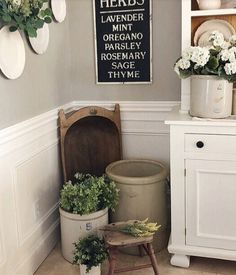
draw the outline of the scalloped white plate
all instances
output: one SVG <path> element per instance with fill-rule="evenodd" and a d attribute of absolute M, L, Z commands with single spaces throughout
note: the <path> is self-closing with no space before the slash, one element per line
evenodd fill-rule
<path fill-rule="evenodd" d="M 66 16 L 66 1 L 64 0 L 51 0 L 51 5 L 52 11 L 56 21 L 60 23 L 63 22 Z"/>
<path fill-rule="evenodd" d="M 34 51 L 38 54 L 42 54 L 47 50 L 49 42 L 49 28 L 48 24 L 45 23 L 43 27 L 42 28 L 37 30 L 37 37 L 35 38 L 29 37 L 29 40 L 32 47 Z"/>
<path fill-rule="evenodd" d="M 23 72 L 25 65 L 25 49 L 23 40 L 19 31 L 11 32 L 9 30 L 9 26 L 4 26 L 0 31 L 0 68 L 3 73 L 7 78 L 11 79 L 15 79 L 19 77 Z"/>
<path fill-rule="evenodd" d="M 231 35 L 235 34 L 235 30 L 233 26 L 228 22 L 226 20 L 216 19 L 211 19 L 213 20 L 208 20 L 204 22 L 199 26 L 194 35 L 194 44 L 195 46 L 198 45 L 198 41 L 201 36 L 203 33 L 208 32 L 216 31 L 217 30 L 223 34 L 225 39 L 228 39 Z"/>
<path fill-rule="evenodd" d="M 209 41 L 209 37 L 210 37 L 212 31 L 207 31 L 205 32 L 200 36 L 198 40 L 197 45 L 201 47 L 211 46 L 212 44 L 213 43 Z"/>

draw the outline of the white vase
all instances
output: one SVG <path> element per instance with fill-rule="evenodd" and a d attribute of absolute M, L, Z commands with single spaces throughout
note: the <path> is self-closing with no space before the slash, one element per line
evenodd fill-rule
<path fill-rule="evenodd" d="M 221 0 L 198 0 L 199 9 L 202 10 L 217 9 L 221 8 Z"/>
<path fill-rule="evenodd" d="M 86 265 L 80 265 L 80 275 L 101 275 L 101 265 L 94 267 L 92 267 L 92 268 L 87 274 L 86 269 Z"/>
<path fill-rule="evenodd" d="M 61 244 L 62 254 L 64 258 L 68 261 L 72 263 L 73 261 L 73 251 L 75 250 L 74 243 L 78 241 L 79 239 L 91 234 L 95 233 L 99 234 L 99 228 L 100 228 L 108 224 L 108 209 L 101 210 L 87 215 L 81 215 L 69 213 L 60 208 L 59 210 L 60 212 L 61 234 Z"/>
<path fill-rule="evenodd" d="M 224 118 L 230 116 L 232 111 L 232 94 L 233 84 L 227 81 L 216 76 L 193 75 L 191 78 L 190 109 L 190 115 L 205 118 Z"/>

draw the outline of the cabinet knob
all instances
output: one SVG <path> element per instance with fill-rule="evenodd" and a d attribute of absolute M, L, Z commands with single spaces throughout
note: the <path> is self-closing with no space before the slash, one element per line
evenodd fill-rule
<path fill-rule="evenodd" d="M 200 141 L 196 142 L 197 149 L 198 148 L 203 148 L 204 147 L 204 143 L 201 141 Z"/>

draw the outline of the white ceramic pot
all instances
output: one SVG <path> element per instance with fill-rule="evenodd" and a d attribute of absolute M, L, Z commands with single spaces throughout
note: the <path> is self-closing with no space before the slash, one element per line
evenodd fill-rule
<path fill-rule="evenodd" d="M 198 0 L 199 9 L 202 10 L 216 9 L 220 9 L 221 7 L 221 0 Z"/>
<path fill-rule="evenodd" d="M 232 111 L 232 94 L 233 84 L 228 82 L 228 81 L 220 78 L 216 76 L 211 76 L 195 75 L 191 77 L 190 109 L 190 115 L 205 118 L 224 118 L 230 116 Z"/>
<path fill-rule="evenodd" d="M 80 265 L 80 275 L 101 275 L 101 265 L 97 266 L 98 267 L 93 267 L 87 274 L 86 269 L 86 265 Z"/>
<path fill-rule="evenodd" d="M 80 239 L 90 234 L 95 233 L 99 233 L 99 228 L 103 227 L 104 225 L 108 224 L 108 209 L 101 210 L 87 215 L 81 215 L 69 213 L 59 208 L 60 213 L 61 233 L 61 240 L 62 254 L 64 258 L 68 261 L 72 263 L 73 259 L 74 243 Z"/>

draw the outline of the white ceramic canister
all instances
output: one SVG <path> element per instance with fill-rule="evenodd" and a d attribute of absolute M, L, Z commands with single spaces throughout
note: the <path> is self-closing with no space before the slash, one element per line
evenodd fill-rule
<path fill-rule="evenodd" d="M 95 233 L 99 234 L 99 229 L 107 224 L 108 224 L 108 208 L 90 214 L 84 215 L 69 213 L 60 208 L 59 210 L 60 212 L 61 234 L 61 240 L 62 254 L 65 259 L 73 264 L 73 259 L 74 243 L 80 239 L 91 234 Z"/>
<path fill-rule="evenodd" d="M 92 268 L 87 274 L 86 269 L 86 265 L 80 265 L 80 275 L 101 275 L 101 265 L 94 267 L 92 267 Z"/>
<path fill-rule="evenodd" d="M 202 10 L 216 9 L 220 9 L 221 7 L 221 0 L 196 0 L 198 1 L 199 9 Z"/>
<path fill-rule="evenodd" d="M 216 76 L 204 75 L 193 75 L 191 78 L 191 83 L 190 106 L 190 115 L 198 117 L 207 118 L 224 118 L 230 116 L 232 111 L 232 95 L 233 83 L 230 83 L 226 80 L 220 78 Z"/>

